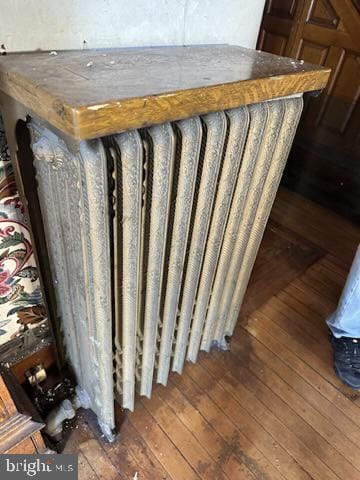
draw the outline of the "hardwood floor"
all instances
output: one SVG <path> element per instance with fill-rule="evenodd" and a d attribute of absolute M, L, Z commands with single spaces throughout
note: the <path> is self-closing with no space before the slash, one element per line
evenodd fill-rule
<path fill-rule="evenodd" d="M 125 414 L 118 408 L 120 438 L 113 444 L 106 443 L 100 435 L 93 416 L 86 411 L 81 414 L 64 451 L 79 453 L 80 479 L 175 480 L 206 479 L 240 480 L 244 479 L 275 480 L 329 479 L 359 480 L 360 473 L 360 394 L 345 387 L 334 374 L 325 318 L 335 308 L 360 237 L 359 229 L 333 213 L 292 192 L 281 189 L 278 194 L 256 263 L 235 334 L 232 339 L 230 353 L 213 350 L 210 355 L 201 354 L 197 364 L 187 364 L 183 375 L 172 374 L 167 388 L 156 386 L 151 400 L 138 397 L 135 412 Z"/>

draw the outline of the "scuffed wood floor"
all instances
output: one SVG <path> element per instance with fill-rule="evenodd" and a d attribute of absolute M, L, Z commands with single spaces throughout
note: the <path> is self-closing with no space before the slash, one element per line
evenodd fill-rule
<path fill-rule="evenodd" d="M 201 354 L 197 365 L 187 364 L 183 376 L 172 374 L 167 388 L 156 386 L 151 400 L 138 398 L 135 412 L 124 415 L 119 411 L 120 439 L 113 444 L 106 443 L 99 433 L 93 415 L 83 411 L 64 451 L 79 453 L 80 479 L 175 480 L 220 479 L 359 480 L 360 476 L 360 395 L 342 385 L 333 372 L 331 352 L 324 318 L 335 308 L 360 237 L 358 229 L 340 217 L 289 191 L 281 189 L 277 197 L 249 286 L 236 333 L 232 339 L 230 352 L 213 351 L 210 355 Z"/>

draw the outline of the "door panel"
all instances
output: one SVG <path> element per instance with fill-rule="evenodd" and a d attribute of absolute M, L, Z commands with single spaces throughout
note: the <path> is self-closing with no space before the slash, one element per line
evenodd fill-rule
<path fill-rule="evenodd" d="M 295 31 L 298 17 L 302 10 L 302 5 L 304 0 L 267 0 L 265 7 L 264 14 L 258 41 L 258 49 L 279 55 L 285 55 L 289 56 L 289 52 L 291 48 L 292 40 L 292 36 Z"/>
<path fill-rule="evenodd" d="M 340 19 L 336 13 L 332 6 L 328 0 L 317 0 L 312 2 L 309 9 L 306 22 L 311 23 L 320 27 L 325 28 L 330 28 L 335 29 L 339 26 Z"/>
<path fill-rule="evenodd" d="M 315 43 L 307 40 L 301 39 L 299 46 L 297 57 L 305 59 L 311 63 L 315 63 L 320 65 L 324 65 L 327 55 L 329 51 L 329 47 L 327 47 L 318 43 Z"/>
<path fill-rule="evenodd" d="M 296 0 L 274 0 L 267 3 L 267 14 L 273 15 L 276 16 L 281 16 L 285 17 L 292 18 L 294 17 L 296 4 Z"/>

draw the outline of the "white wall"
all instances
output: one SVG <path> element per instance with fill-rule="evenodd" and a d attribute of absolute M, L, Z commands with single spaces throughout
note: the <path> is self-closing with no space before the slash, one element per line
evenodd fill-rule
<path fill-rule="evenodd" d="M 84 39 L 88 48 L 173 44 L 228 43 L 251 47 L 255 46 L 265 0 L 0 0 L 0 43 L 5 45 L 7 51 L 78 49 L 83 47 Z"/>

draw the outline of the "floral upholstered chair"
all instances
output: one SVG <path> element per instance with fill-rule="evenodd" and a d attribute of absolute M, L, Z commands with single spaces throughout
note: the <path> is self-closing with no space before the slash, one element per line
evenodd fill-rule
<path fill-rule="evenodd" d="M 23 208 L 18 194 L 1 118 L 0 119 L 0 346 L 28 329 L 38 325 L 45 320 L 45 309 L 43 305 L 41 291 L 28 228 L 23 212 Z"/>

